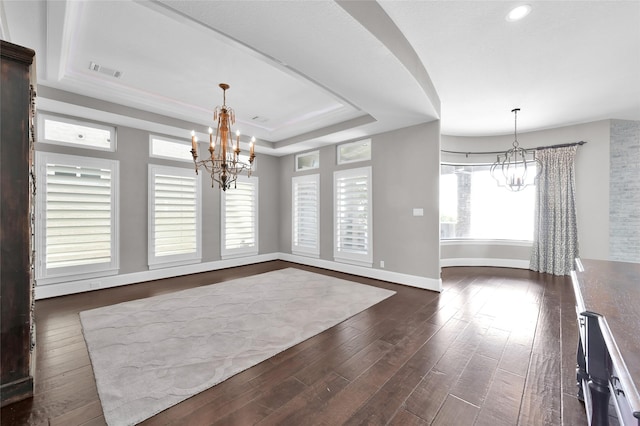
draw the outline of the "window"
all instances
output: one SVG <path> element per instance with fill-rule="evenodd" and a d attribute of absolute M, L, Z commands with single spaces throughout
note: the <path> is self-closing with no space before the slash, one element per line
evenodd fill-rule
<path fill-rule="evenodd" d="M 337 164 L 345 164 L 363 161 L 367 161 L 371 159 L 371 139 L 367 139 L 344 144 L 337 147 Z"/>
<path fill-rule="evenodd" d="M 201 260 L 201 180 L 200 175 L 196 175 L 192 169 L 149 165 L 149 239 L 148 258 L 149 268 L 165 267 L 197 262 Z"/>
<path fill-rule="evenodd" d="M 93 149 L 108 151 L 115 151 L 116 147 L 116 127 L 82 121 L 64 117 L 53 116 L 40 113 L 38 117 L 39 121 L 39 128 L 43 130 L 43 142 Z"/>
<path fill-rule="evenodd" d="M 37 194 L 36 245 L 38 251 L 36 273 L 39 285 L 60 281 L 72 275 L 75 279 L 116 274 L 118 267 L 118 207 L 117 203 L 118 173 L 118 161 L 41 152 L 36 152 L 36 163 L 38 190 Z"/>
<path fill-rule="evenodd" d="M 308 175 L 292 178 L 292 253 L 297 254 L 306 255 L 319 256 L 319 174 Z"/>
<path fill-rule="evenodd" d="M 185 141 L 174 140 L 166 138 L 151 135 L 149 139 L 150 141 L 150 157 L 167 159 L 180 161 L 193 162 L 193 157 L 191 151 L 191 144 Z"/>
<path fill-rule="evenodd" d="M 258 254 L 258 178 L 239 176 L 236 182 L 236 186 L 222 192 L 222 200 L 221 204 L 222 214 L 222 242 L 221 253 L 223 258 L 253 255 Z"/>
<path fill-rule="evenodd" d="M 334 192 L 335 196 L 334 229 L 335 235 L 334 258 L 338 261 L 371 267 L 372 263 L 372 240 L 371 236 L 372 222 L 371 175 L 371 167 L 360 168 L 334 172 Z"/>
<path fill-rule="evenodd" d="M 238 162 L 243 164 L 247 166 L 248 168 L 251 163 L 249 162 L 250 156 L 247 154 L 242 154 L 242 153 L 238 155 Z M 258 162 L 257 158 L 254 158 L 253 164 L 251 165 L 252 173 L 254 173 L 258 170 L 257 168 Z"/>
<path fill-rule="evenodd" d="M 441 239 L 478 239 L 501 240 L 532 240 L 533 236 L 535 199 L 535 186 L 530 186 L 519 192 L 511 192 L 503 187 L 499 187 L 490 174 L 490 165 L 459 165 L 443 164 L 441 168 L 440 191 Z"/>
<path fill-rule="evenodd" d="M 299 171 L 315 169 L 319 168 L 319 151 L 313 151 L 308 153 L 298 154 L 295 157 L 295 171 Z"/>

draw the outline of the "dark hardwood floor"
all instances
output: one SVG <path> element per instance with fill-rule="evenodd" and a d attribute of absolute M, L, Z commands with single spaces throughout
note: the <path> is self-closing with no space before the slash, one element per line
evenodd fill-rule
<path fill-rule="evenodd" d="M 559 277 L 522 270 L 495 268 L 445 268 L 442 274 L 444 290 L 441 294 L 409 287 L 278 261 L 73 295 L 36 302 L 37 345 L 35 397 L 1 409 L 1 425 L 101 425 L 105 423 L 78 315 L 80 311 L 292 266 L 394 290 L 397 294 L 332 328 L 197 395 L 145 421 L 144 425 L 202 425 L 217 424 L 250 425 L 372 424 L 413 425 L 586 425 L 584 409 L 575 396 L 575 353 L 577 334 L 573 293 L 569 277 Z"/>

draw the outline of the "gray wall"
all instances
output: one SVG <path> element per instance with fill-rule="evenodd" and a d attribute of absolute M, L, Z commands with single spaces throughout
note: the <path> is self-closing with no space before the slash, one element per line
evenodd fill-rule
<path fill-rule="evenodd" d="M 589 142 L 578 148 L 576 160 L 577 211 L 580 254 L 582 258 L 609 259 L 609 166 L 610 120 L 594 122 L 533 132 L 519 133 L 518 138 L 520 145 L 525 148 L 529 148 L 581 141 Z M 457 151 L 497 151 L 509 149 L 513 140 L 513 135 L 490 137 L 459 137 L 442 135 L 442 149 Z M 441 160 L 455 162 L 495 162 L 495 155 L 467 158 L 463 155 L 443 155 Z M 464 258 L 474 257 L 478 249 L 450 246 L 443 250 L 443 255 Z M 506 254 L 503 248 L 489 247 L 483 254 L 489 258 L 495 258 Z M 530 251 L 519 249 L 513 251 L 510 258 L 518 260 L 528 260 Z"/>
<path fill-rule="evenodd" d="M 492 266 L 510 266 L 500 263 L 504 259 L 528 262 L 531 254 L 531 245 L 512 245 L 486 242 L 488 243 L 477 244 L 445 243 L 441 244 L 441 259 L 445 260 L 460 259 L 482 259 Z M 483 266 L 479 263 L 478 266 Z"/>
<path fill-rule="evenodd" d="M 374 268 L 380 268 L 380 260 L 385 262 L 384 270 L 434 279 L 440 279 L 439 256 L 439 230 L 438 193 L 440 134 L 439 121 L 372 136 L 372 161 L 336 166 L 336 145 L 321 148 L 321 244 L 320 259 L 333 260 L 333 171 L 370 165 L 373 172 L 373 244 Z M 149 157 L 149 134 L 175 138 L 178 133 L 188 143 L 190 129 L 203 130 L 203 126 L 41 86 L 39 93 L 43 112 L 58 113 L 58 105 L 71 106 L 75 117 L 117 126 L 117 149 L 115 153 L 38 143 L 37 150 L 115 159 L 120 160 L 120 275 L 147 271 L 148 163 L 191 168 L 191 163 L 159 159 Z M 259 254 L 291 252 L 291 179 L 294 174 L 294 156 L 275 157 L 258 153 L 256 175 L 259 179 Z M 202 201 L 203 217 L 202 262 L 220 261 L 220 189 L 211 187 L 209 179 L 203 175 L 203 194 Z M 424 209 L 424 216 L 414 217 L 411 212 L 415 208 Z M 170 129 L 165 132 L 153 130 L 156 126 L 160 129 Z"/>
<path fill-rule="evenodd" d="M 440 126 L 438 121 L 376 135 L 372 137 L 372 161 L 337 166 L 336 161 L 336 145 L 320 148 L 320 169 L 300 172 L 294 172 L 294 154 L 280 158 L 281 213 L 280 236 L 280 251 L 291 254 L 291 179 L 295 176 L 319 173 L 321 189 L 320 232 L 320 259 L 333 260 L 333 171 L 372 165 L 373 186 L 373 268 L 380 268 L 380 260 L 385 262 L 385 270 L 435 279 L 440 279 L 439 256 L 439 187 L 439 152 Z M 414 208 L 424 208 L 424 216 L 414 217 L 412 213 Z"/>
<path fill-rule="evenodd" d="M 260 180 L 259 215 L 259 254 L 291 252 L 291 178 L 296 175 L 320 173 L 321 190 L 320 259 L 333 261 L 333 172 L 338 170 L 371 165 L 373 174 L 373 268 L 382 269 L 379 262 L 384 261 L 387 271 L 434 279 L 440 278 L 440 259 L 472 258 L 528 260 L 530 248 L 519 246 L 510 247 L 499 244 L 482 246 L 444 245 L 441 249 L 439 241 L 439 171 L 441 138 L 443 149 L 463 151 L 491 151 L 505 149 L 511 145 L 512 136 L 486 137 L 467 137 L 441 136 L 438 121 L 372 136 L 372 160 L 338 167 L 336 163 L 336 145 L 329 145 L 320 149 L 320 170 L 295 173 L 294 156 L 274 157 L 258 153 L 256 177 Z M 638 246 L 638 182 L 639 122 L 605 120 L 596 122 L 520 134 L 519 141 L 525 148 L 584 140 L 589 143 L 579 148 L 576 163 L 579 238 L 581 257 L 638 261 Z M 78 106 L 80 111 L 90 108 L 94 116 L 104 113 L 106 124 L 117 124 L 117 153 L 89 150 L 38 143 L 36 150 L 115 159 L 120 160 L 120 275 L 147 271 L 147 164 L 152 163 L 191 168 L 191 163 L 148 158 L 148 139 L 150 133 L 172 137 L 184 131 L 184 140 L 188 141 L 189 129 L 203 126 L 48 88 L 38 88 L 48 99 Z M 203 175 L 203 262 L 220 261 L 220 191 Z M 495 157 L 478 159 L 443 154 L 442 161 L 467 162 L 493 162 Z M 124 125 L 113 122 L 111 117 L 124 116 L 144 125 Z M 172 129 L 173 135 L 149 129 L 156 123 Z M 424 216 L 412 216 L 413 208 L 424 209 Z"/>
<path fill-rule="evenodd" d="M 378 267 L 381 260 L 385 261 L 385 268 L 394 271 L 436 279 L 440 278 L 439 255 L 439 179 L 440 121 L 382 134 L 373 138 L 374 238 L 374 267 Z M 413 208 L 422 208 L 425 215 L 416 217 L 412 215 Z"/>
<path fill-rule="evenodd" d="M 115 159 L 120 161 L 120 184 L 119 188 L 120 206 L 119 224 L 120 228 L 120 274 L 148 271 L 148 181 L 148 164 L 156 164 L 193 169 L 192 163 L 154 158 L 149 157 L 149 135 L 166 136 L 176 140 L 176 137 L 149 130 L 143 130 L 122 125 L 117 125 L 117 152 L 109 152 L 42 143 L 36 143 L 36 150 L 92 157 Z M 258 154 L 257 169 L 253 176 L 259 177 L 259 254 L 278 252 L 278 236 L 280 207 L 278 201 L 279 158 Z M 221 250 L 220 191 L 217 186 L 212 188 L 208 175 L 202 175 L 202 262 L 221 260 Z M 39 89 L 39 93 L 46 93 L 49 98 L 100 111 L 108 112 L 107 117 L 111 114 L 122 114 L 142 120 L 148 123 L 157 122 L 177 128 L 184 128 L 184 142 L 190 142 L 189 129 L 203 127 L 197 125 L 98 100 L 47 88 Z M 204 151 L 206 145 L 201 143 L 200 152 Z M 40 112 L 56 114 L 56 110 Z M 105 120 L 105 124 L 115 124 Z"/>

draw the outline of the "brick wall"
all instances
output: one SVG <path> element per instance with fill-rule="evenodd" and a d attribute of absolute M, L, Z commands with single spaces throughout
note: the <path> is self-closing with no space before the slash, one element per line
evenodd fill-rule
<path fill-rule="evenodd" d="M 609 248 L 611 260 L 633 262 L 640 262 L 640 121 L 616 120 L 611 120 L 610 137 L 610 181 Z"/>

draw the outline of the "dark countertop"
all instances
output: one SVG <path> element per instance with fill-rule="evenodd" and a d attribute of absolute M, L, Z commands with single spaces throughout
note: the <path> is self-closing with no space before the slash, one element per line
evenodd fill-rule
<path fill-rule="evenodd" d="M 635 386 L 636 403 L 640 402 L 639 390 L 640 386 L 640 264 L 586 259 L 580 259 L 584 271 L 576 270 L 576 275 L 586 311 L 603 315 L 611 333 L 611 337 L 617 347 L 629 373 L 631 381 Z"/>

